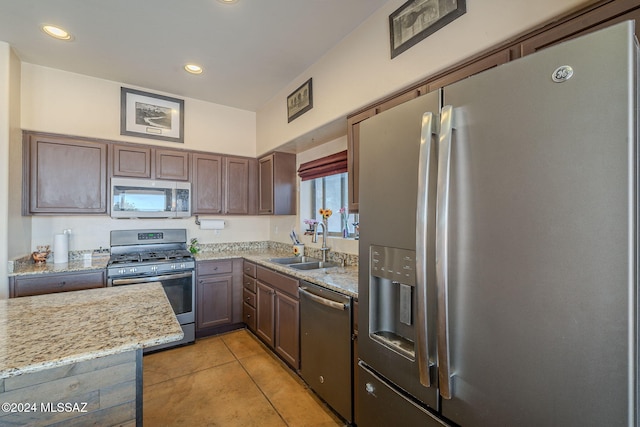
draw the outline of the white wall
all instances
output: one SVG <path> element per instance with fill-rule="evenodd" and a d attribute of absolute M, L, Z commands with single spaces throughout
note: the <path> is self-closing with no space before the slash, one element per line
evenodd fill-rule
<path fill-rule="evenodd" d="M 22 73 L 22 129 L 139 143 L 255 157 L 256 138 L 255 113 L 247 111 L 165 93 L 161 94 L 184 99 L 185 119 L 184 144 L 120 135 L 120 93 L 121 83 L 81 75 L 31 64 L 23 62 Z M 155 93 L 144 88 L 136 88 Z"/>
<path fill-rule="evenodd" d="M 523 32 L 557 16 L 588 2 L 584 0 L 501 0 L 467 1 L 467 13 L 395 58 L 390 60 L 388 25 L 388 16 L 406 0 L 391 0 L 339 44 L 287 86 L 257 112 L 257 151 L 259 155 L 288 142 L 300 138 L 325 125 L 336 121 L 379 99 Z M 309 77 L 313 78 L 313 109 L 287 124 L 286 97 Z"/>
<path fill-rule="evenodd" d="M 20 62 L 7 43 L 0 42 L 0 299 L 8 298 L 8 261 L 15 253 L 23 251 L 29 245 L 30 231 L 28 226 L 26 233 L 22 233 L 28 221 L 20 216 L 20 186 L 16 189 L 11 186 L 12 179 L 19 179 L 21 172 L 21 141 L 19 116 L 20 76 Z"/>
<path fill-rule="evenodd" d="M 0 298 L 6 298 L 8 293 L 7 267 L 8 255 L 8 215 L 9 174 L 10 116 L 10 46 L 6 43 L 0 41 Z"/>
<path fill-rule="evenodd" d="M 255 157 L 256 153 L 256 136 L 255 113 L 184 97 L 185 105 L 185 143 L 181 144 L 120 135 L 120 91 L 121 83 L 99 79 L 26 63 L 22 63 L 21 125 L 22 129 L 163 146 Z M 225 217 L 228 227 L 217 234 L 210 230 L 200 230 L 195 224 L 195 218 L 180 220 L 114 220 L 106 216 L 33 216 L 29 239 L 27 254 L 39 245 L 52 243 L 54 234 L 68 228 L 72 229 L 70 250 L 83 250 L 109 246 L 109 231 L 116 229 L 127 229 L 153 227 L 174 228 L 187 228 L 190 237 L 197 237 L 203 243 L 267 240 L 269 236 L 269 217 Z M 19 177 L 13 179 L 10 185 L 13 191 L 20 191 L 21 182 Z"/>

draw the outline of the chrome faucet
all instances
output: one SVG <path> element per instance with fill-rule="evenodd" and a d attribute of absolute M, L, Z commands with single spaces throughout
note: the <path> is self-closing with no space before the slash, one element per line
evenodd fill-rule
<path fill-rule="evenodd" d="M 313 230 L 312 243 L 317 243 L 317 237 L 318 225 L 322 225 L 323 230 L 322 231 L 322 246 L 320 250 L 322 251 L 322 262 L 327 262 L 327 255 L 330 248 L 327 247 L 326 242 L 327 230 L 326 226 L 324 222 L 319 222 L 314 225 Z"/>

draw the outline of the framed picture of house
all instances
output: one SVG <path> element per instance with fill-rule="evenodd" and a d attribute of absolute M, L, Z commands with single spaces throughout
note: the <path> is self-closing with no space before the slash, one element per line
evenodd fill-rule
<path fill-rule="evenodd" d="M 392 59 L 451 22 L 466 13 L 466 0 L 409 0 L 389 16 L 391 57 Z"/>
<path fill-rule="evenodd" d="M 121 87 L 121 135 L 125 135 L 162 140 L 180 143 L 184 143 L 184 100 L 169 97 L 140 91 L 128 88 Z"/>
<path fill-rule="evenodd" d="M 292 121 L 301 115 L 313 108 L 312 78 L 310 78 L 292 93 L 287 98 L 287 112 L 288 122 Z"/>

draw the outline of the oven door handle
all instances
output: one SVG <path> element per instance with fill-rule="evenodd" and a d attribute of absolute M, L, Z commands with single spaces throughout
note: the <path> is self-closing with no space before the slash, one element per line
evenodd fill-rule
<path fill-rule="evenodd" d="M 126 279 L 112 279 L 112 286 L 127 285 L 142 283 L 157 282 L 170 279 L 175 279 L 192 277 L 193 273 L 191 272 L 186 273 L 165 275 L 149 277 L 142 277 Z"/>

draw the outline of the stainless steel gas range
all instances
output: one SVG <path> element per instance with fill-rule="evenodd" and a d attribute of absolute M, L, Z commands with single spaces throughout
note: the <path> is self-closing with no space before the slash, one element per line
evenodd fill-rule
<path fill-rule="evenodd" d="M 144 353 L 183 344 L 195 342 L 195 261 L 191 253 L 187 249 L 186 229 L 145 229 L 143 230 L 121 230 L 111 231 L 110 245 L 111 255 L 107 268 L 108 286 L 120 286 L 145 283 L 160 282 L 162 285 L 185 335 L 182 340 L 145 349 Z"/>

